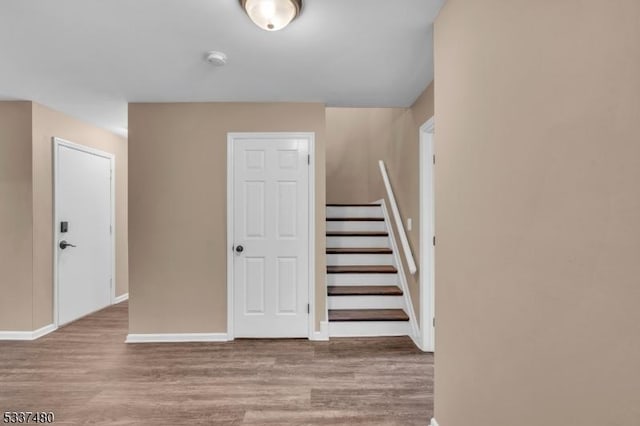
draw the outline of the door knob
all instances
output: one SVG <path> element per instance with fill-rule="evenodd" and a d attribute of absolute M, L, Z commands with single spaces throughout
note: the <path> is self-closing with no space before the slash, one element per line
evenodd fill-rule
<path fill-rule="evenodd" d="M 239 254 L 243 252 L 244 251 L 244 247 L 241 245 L 237 245 L 235 249 L 238 254 L 239 252 Z"/>
<path fill-rule="evenodd" d="M 59 244 L 59 247 L 64 250 L 65 249 L 68 247 L 76 247 L 76 245 L 68 243 L 66 240 L 61 240 Z"/>

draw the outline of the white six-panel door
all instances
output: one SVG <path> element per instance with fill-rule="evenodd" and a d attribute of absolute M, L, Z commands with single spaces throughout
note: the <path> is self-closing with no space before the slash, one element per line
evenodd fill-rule
<path fill-rule="evenodd" d="M 112 236 L 112 156 L 58 139 L 54 139 L 55 173 L 55 223 L 54 236 L 56 256 L 57 288 L 57 324 L 62 325 L 110 305 L 112 296 L 113 255 Z M 66 233 L 61 228 L 61 222 L 67 223 Z M 63 242 L 70 244 L 64 248 L 60 247 Z"/>
<path fill-rule="evenodd" d="M 308 337 L 309 271 L 309 167 L 308 163 L 309 141 L 303 138 L 290 138 L 283 135 L 267 138 L 238 138 L 233 140 L 233 248 L 233 275 L 232 279 L 233 303 L 233 334 L 237 337 Z"/>

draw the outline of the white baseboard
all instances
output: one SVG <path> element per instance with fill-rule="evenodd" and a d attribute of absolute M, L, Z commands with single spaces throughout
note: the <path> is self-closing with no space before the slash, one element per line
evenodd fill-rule
<path fill-rule="evenodd" d="M 50 324 L 34 331 L 0 331 L 0 340 L 34 340 L 39 338 L 56 330 L 57 328 L 54 324 Z"/>
<path fill-rule="evenodd" d="M 113 304 L 118 304 L 125 301 L 129 299 L 129 295 L 130 294 L 126 293 L 119 296 L 115 297 Z"/>
<path fill-rule="evenodd" d="M 33 340 L 33 333 L 35 332 L 29 331 L 0 331 L 0 340 Z"/>
<path fill-rule="evenodd" d="M 50 324 L 48 325 L 43 327 L 33 332 L 33 340 L 37 339 L 56 330 L 57 328 L 58 327 L 54 324 Z"/>
<path fill-rule="evenodd" d="M 309 340 L 316 341 L 328 341 L 329 339 L 329 325 L 328 321 L 321 321 L 320 324 L 320 331 L 315 331 L 311 339 Z"/>
<path fill-rule="evenodd" d="M 425 343 L 421 337 L 422 337 L 421 333 L 417 333 L 419 334 L 411 334 L 410 337 L 416 346 L 417 347 L 423 352 L 430 353 L 434 353 L 434 350 L 426 344 Z"/>
<path fill-rule="evenodd" d="M 125 343 L 160 343 L 183 342 L 226 342 L 230 340 L 227 333 L 182 333 L 176 334 L 169 333 L 165 334 L 128 334 Z"/>
<path fill-rule="evenodd" d="M 425 352 L 425 350 L 422 345 L 422 340 L 420 337 L 420 333 L 414 334 L 416 333 L 410 333 L 410 337 L 417 348 L 424 352 Z"/>
<path fill-rule="evenodd" d="M 439 426 L 435 418 L 432 418 L 430 424 L 430 426 Z"/>

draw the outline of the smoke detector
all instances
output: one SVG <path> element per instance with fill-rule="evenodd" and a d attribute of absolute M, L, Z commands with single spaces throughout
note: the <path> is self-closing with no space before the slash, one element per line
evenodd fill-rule
<path fill-rule="evenodd" d="M 224 66 L 227 62 L 227 56 L 225 53 L 217 51 L 210 51 L 206 53 L 205 57 L 206 61 L 215 66 Z"/>

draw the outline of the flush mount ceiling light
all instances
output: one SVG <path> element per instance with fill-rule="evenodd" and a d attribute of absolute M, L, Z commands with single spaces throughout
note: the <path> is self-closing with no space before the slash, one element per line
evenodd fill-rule
<path fill-rule="evenodd" d="M 259 27 L 268 31 L 276 31 L 285 27 L 294 19 L 298 16 L 302 8 L 302 0 L 240 0 L 241 5 L 254 23 Z"/>

